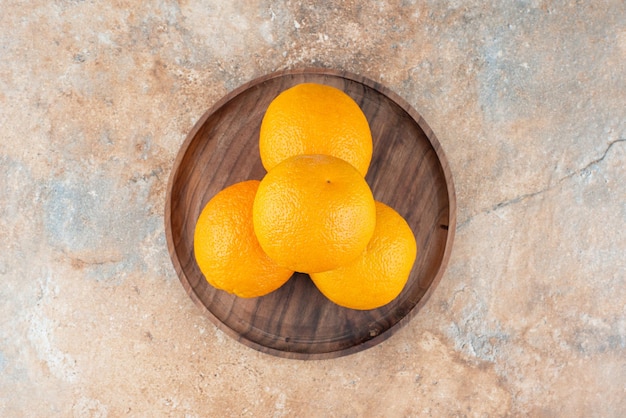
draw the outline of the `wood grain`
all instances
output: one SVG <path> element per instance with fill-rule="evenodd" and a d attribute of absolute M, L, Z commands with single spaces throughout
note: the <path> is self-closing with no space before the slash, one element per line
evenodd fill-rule
<path fill-rule="evenodd" d="M 449 259 L 456 223 L 456 202 L 450 169 L 438 140 L 421 116 L 402 99 L 382 85 L 357 75 L 325 69 L 304 69 L 279 72 L 264 76 L 244 85 L 227 95 L 203 115 L 186 138 L 175 161 L 169 180 L 165 214 L 166 237 L 172 261 L 183 286 L 192 299 L 220 329 L 250 347 L 276 356 L 301 359 L 331 358 L 357 352 L 382 342 L 417 314 L 440 279 Z M 360 105 L 370 124 L 374 143 L 374 154 L 366 179 L 376 199 L 391 206 L 404 216 L 415 234 L 419 251 L 407 285 L 399 297 L 384 307 L 368 311 L 357 311 L 340 307 L 327 300 L 315 287 L 307 275 L 297 273 L 280 289 L 264 297 L 243 299 L 213 288 L 205 280 L 195 262 L 193 250 L 193 235 L 196 220 L 205 204 L 224 187 L 248 179 L 260 179 L 266 174 L 259 157 L 258 138 L 261 121 L 268 104 L 282 91 L 301 82 L 314 82 L 334 86 L 346 92 Z"/>

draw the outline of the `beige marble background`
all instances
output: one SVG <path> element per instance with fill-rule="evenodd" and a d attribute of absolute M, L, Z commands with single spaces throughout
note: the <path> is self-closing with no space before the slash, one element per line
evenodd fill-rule
<path fill-rule="evenodd" d="M 211 417 L 224 416 L 285 417 L 443 417 L 447 416 L 626 417 L 626 5 L 622 0 L 584 2 L 523 0 L 513 2 L 447 1 L 175 1 L 5 0 L 0 6 L 0 417 Z M 379 81 L 409 101 L 433 128 L 448 156 L 456 184 L 459 223 L 449 268 L 426 307 L 402 330 L 375 348 L 339 359 L 307 362 L 281 359 L 259 353 L 232 340 L 209 322 L 186 295 L 171 265 L 164 236 L 163 215 L 167 181 L 174 158 L 189 129 L 208 107 L 238 85 L 274 70 L 305 66 L 344 69 Z"/>

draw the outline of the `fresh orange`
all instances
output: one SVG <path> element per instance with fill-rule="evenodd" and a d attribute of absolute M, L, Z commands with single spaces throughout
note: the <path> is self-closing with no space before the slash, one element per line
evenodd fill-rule
<path fill-rule="evenodd" d="M 255 196 L 260 183 L 257 179 L 238 183 L 224 189 L 217 194 L 206 204 L 197 220 L 194 237 L 194 247 L 195 257 L 199 267 L 209 284 L 217 288 L 242 297 L 255 297 L 264 295 L 277 289 L 291 277 L 293 271 L 280 267 L 263 252 L 254 233 L 252 218 L 252 209 Z"/>
<path fill-rule="evenodd" d="M 376 219 L 375 205 L 372 192 L 362 176 L 353 166 L 341 159 L 332 156 L 319 155 L 299 155 L 286 159 L 268 172 L 261 182 L 253 205 L 253 220 L 255 233 L 263 250 L 280 265 L 292 270 L 308 273 L 330 270 L 352 261 L 362 253 L 373 234 Z"/>
<path fill-rule="evenodd" d="M 377 308 L 387 304 L 398 296 L 406 284 L 417 254 L 417 245 L 412 231 L 404 218 L 393 209 L 382 203 L 376 201 L 376 227 L 372 238 L 362 255 L 353 262 L 331 271 L 311 274 L 311 278 L 320 291 L 329 299 L 339 305 L 349 308 L 361 310 L 367 310 Z"/>
<path fill-rule="evenodd" d="M 372 155 L 372 138 L 369 124 L 361 109 L 353 99 L 341 90 L 330 86 L 312 83 L 303 83 L 283 91 L 269 105 L 263 118 L 260 130 L 260 154 L 263 165 L 269 171 L 279 163 L 289 157 L 302 154 L 328 154 L 342 159 L 354 165 L 363 177 L 367 173 Z"/>

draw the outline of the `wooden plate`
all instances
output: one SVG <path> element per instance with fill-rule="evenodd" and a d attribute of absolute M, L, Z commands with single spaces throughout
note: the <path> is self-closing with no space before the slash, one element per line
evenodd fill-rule
<path fill-rule="evenodd" d="M 266 353 L 282 357 L 304 359 L 332 358 L 357 352 L 380 343 L 412 318 L 424 304 L 441 277 L 449 259 L 456 223 L 454 190 L 450 170 L 438 140 L 421 116 L 402 99 L 380 84 L 353 74 L 323 69 L 304 69 L 278 72 L 258 78 L 231 92 L 203 115 L 186 138 L 176 159 L 169 181 L 165 213 L 166 234 L 171 258 L 183 286 L 193 300 L 221 330 L 248 346 Z M 358 311 L 340 307 L 327 300 L 316 288 L 307 275 L 297 273 L 280 289 L 264 297 L 243 299 L 213 288 L 207 283 L 195 262 L 193 244 L 195 222 L 205 204 L 224 187 L 248 179 L 262 179 L 265 173 L 259 157 L 258 138 L 261 121 L 268 104 L 282 91 L 304 81 L 325 84 L 342 89 L 359 104 L 370 122 L 374 151 L 370 168 L 366 178 L 376 199 L 391 206 L 404 216 L 414 232 L 418 246 L 418 256 L 405 289 L 395 300 L 383 307 L 368 311 Z"/>

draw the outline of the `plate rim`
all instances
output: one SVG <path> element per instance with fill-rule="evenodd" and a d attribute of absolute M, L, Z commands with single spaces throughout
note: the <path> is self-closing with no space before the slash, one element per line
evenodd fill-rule
<path fill-rule="evenodd" d="M 224 95 L 205 111 L 196 122 L 183 141 L 172 164 L 167 184 L 164 216 L 166 243 L 170 258 L 179 280 L 188 295 L 217 328 L 244 345 L 255 350 L 278 357 L 305 360 L 318 360 L 336 358 L 360 352 L 379 344 L 390 337 L 412 320 L 428 301 L 441 280 L 450 260 L 457 224 L 456 194 L 451 169 L 443 149 L 437 137 L 426 121 L 406 100 L 386 86 L 364 76 L 343 70 L 313 67 L 278 70 L 252 79 L 242 84 Z M 342 78 L 368 87 L 385 96 L 409 115 L 422 130 L 434 150 L 444 176 L 448 200 L 448 228 L 444 250 L 436 274 L 422 297 L 411 310 L 392 326 L 365 342 L 341 349 L 317 353 L 301 353 L 282 350 L 262 345 L 237 333 L 213 314 L 202 301 L 189 281 L 177 256 L 172 234 L 172 189 L 182 161 L 186 155 L 189 147 L 197 134 L 211 116 L 229 102 L 249 89 L 272 79 L 296 75 L 300 76 L 308 74 Z"/>

